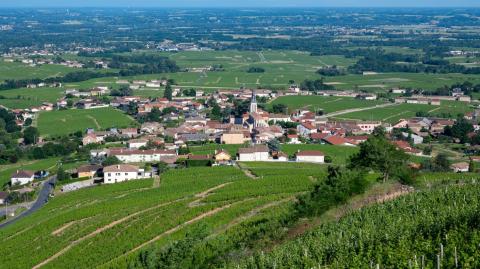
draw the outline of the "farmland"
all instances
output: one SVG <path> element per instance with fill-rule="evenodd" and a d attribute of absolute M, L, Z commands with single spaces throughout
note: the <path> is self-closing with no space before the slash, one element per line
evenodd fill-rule
<path fill-rule="evenodd" d="M 313 111 L 322 110 L 326 113 L 329 113 L 349 109 L 371 107 L 385 103 L 381 101 L 369 101 L 361 100 L 349 97 L 335 97 L 313 96 L 285 96 L 275 99 L 270 105 L 272 106 L 276 104 L 286 104 L 290 112 L 292 112 L 297 109 L 307 109 Z"/>
<path fill-rule="evenodd" d="M 23 109 L 41 105 L 43 102 L 47 102 L 54 103 L 64 95 L 63 92 L 65 91 L 61 88 L 38 88 L 34 89 L 26 88 L 19 88 L 21 89 L 16 89 L 0 91 L 0 96 L 3 96 L 0 99 L 0 104 L 12 109 Z"/>
<path fill-rule="evenodd" d="M 249 168 L 256 174 L 261 176 L 261 180 L 253 180 L 245 176 L 240 169 L 228 167 L 208 168 L 195 168 L 180 170 L 172 170 L 162 175 L 160 187 L 152 188 L 152 180 L 141 180 L 83 190 L 58 196 L 39 211 L 19 221 L 16 225 L 5 228 L 0 236 L 3 243 L 0 249 L 5 255 L 2 259 L 2 264 L 10 268 L 29 267 L 41 264 L 48 268 L 68 267 L 72 260 L 76 260 L 78 268 L 107 267 L 124 267 L 132 257 L 140 250 L 153 245 L 162 246 L 168 242 L 182 237 L 191 229 L 198 225 L 205 225 L 212 234 L 220 234 L 251 218 L 261 216 L 264 212 L 261 208 L 265 207 L 274 210 L 277 205 L 290 201 L 293 196 L 310 188 L 313 184 L 311 178 L 318 179 L 324 174 L 323 169 L 319 169 L 314 165 L 298 167 L 292 166 L 277 172 L 263 169 L 261 165 L 252 164 Z M 284 173 L 297 174 L 294 178 Z M 39 244 L 27 244 L 34 241 Z"/>
<path fill-rule="evenodd" d="M 75 69 L 60 65 L 45 65 L 32 67 L 27 65 L 27 64 L 15 62 L 12 63 L 8 62 L 4 62 L 2 58 L 0 58 L 0 81 L 11 79 L 33 79 L 37 78 L 44 79 L 50 77 L 55 77 L 62 76 L 70 72 L 76 71 Z"/>
<path fill-rule="evenodd" d="M 122 128 L 134 125 L 134 121 L 122 112 L 112 108 L 98 108 L 100 109 L 82 110 L 75 110 L 41 112 L 38 116 L 37 125 L 41 135 L 46 136 L 55 136 L 71 134 L 77 131 L 83 131 L 89 128 L 94 128 L 98 130 L 102 130 L 113 127 Z"/>
<path fill-rule="evenodd" d="M 349 119 L 368 120 L 383 121 L 391 123 L 395 123 L 400 119 L 415 117 L 417 112 L 422 112 L 442 116 L 442 113 L 449 115 L 454 119 L 458 114 L 462 114 L 474 110 L 467 104 L 462 102 L 448 101 L 442 101 L 441 106 L 437 106 L 418 104 L 401 104 L 388 107 L 371 109 L 369 110 L 349 113 L 336 117 L 340 119 Z"/>
<path fill-rule="evenodd" d="M 393 201 L 368 207 L 361 210 L 350 213 L 338 222 L 322 225 L 310 233 L 275 249 L 269 254 L 260 253 L 239 265 L 231 265 L 230 268 L 311 268 L 321 265 L 322 267 L 357 268 L 370 264 L 388 268 L 393 267 L 408 267 L 415 264 L 419 267 L 430 268 L 438 267 L 453 268 L 457 266 L 466 267 L 478 267 L 479 261 L 470 258 L 478 255 L 477 245 L 479 236 L 478 218 L 479 202 L 476 198 L 480 191 L 478 184 L 469 184 L 461 186 L 453 186 L 415 193 Z"/>

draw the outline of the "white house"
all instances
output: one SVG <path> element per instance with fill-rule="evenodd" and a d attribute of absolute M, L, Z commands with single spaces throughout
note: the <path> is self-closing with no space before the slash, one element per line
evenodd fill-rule
<path fill-rule="evenodd" d="M 250 161 L 268 161 L 269 159 L 269 150 L 267 146 L 265 145 L 254 145 L 256 146 L 245 148 L 240 148 L 238 151 L 238 160 L 247 162 Z"/>
<path fill-rule="evenodd" d="M 120 148 L 122 149 L 110 149 L 107 155 L 109 156 L 113 156 L 117 157 L 120 161 L 127 163 L 155 162 L 164 161 L 162 160 L 174 158 L 177 155 L 175 150 L 156 150 L 158 149 L 150 150 L 126 149 Z"/>
<path fill-rule="evenodd" d="M 309 151 L 301 151 L 297 152 L 296 157 L 296 161 L 299 162 L 303 162 L 320 163 L 324 163 L 325 161 L 325 154 L 319 151 L 315 151 L 311 150 Z"/>
<path fill-rule="evenodd" d="M 309 123 L 302 123 L 302 124 L 297 126 L 297 128 L 298 134 L 304 137 L 308 137 L 313 133 L 317 133 L 317 128 L 311 124 Z"/>
<path fill-rule="evenodd" d="M 455 163 L 451 165 L 451 169 L 456 173 L 464 173 L 469 171 L 469 163 L 465 162 L 461 162 L 459 163 Z"/>
<path fill-rule="evenodd" d="M 142 147 L 146 147 L 148 142 L 148 140 L 144 139 L 133 139 L 128 141 L 128 147 L 131 149 L 137 149 Z"/>
<path fill-rule="evenodd" d="M 114 165 L 105 167 L 103 171 L 104 171 L 104 183 L 110 184 L 143 178 L 147 177 L 146 176 L 143 169 L 140 169 L 136 166 L 125 164 Z"/>
<path fill-rule="evenodd" d="M 25 170 L 17 170 L 11 177 L 11 185 L 22 185 L 27 184 L 34 181 L 34 172 Z"/>

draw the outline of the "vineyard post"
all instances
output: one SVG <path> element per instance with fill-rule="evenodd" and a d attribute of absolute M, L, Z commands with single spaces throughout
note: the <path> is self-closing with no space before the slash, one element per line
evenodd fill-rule
<path fill-rule="evenodd" d="M 454 250 L 455 262 L 455 267 L 458 268 L 458 260 L 457 253 L 457 249 L 455 246 Z"/>
<path fill-rule="evenodd" d="M 380 266 L 377 262 L 376 267 L 376 269 L 380 269 Z"/>
<path fill-rule="evenodd" d="M 440 256 L 441 255 L 437 254 L 437 269 L 440 269 L 441 268 L 440 261 Z"/>
<path fill-rule="evenodd" d="M 444 255 L 444 250 L 442 242 L 440 245 L 440 251 L 441 259 L 443 259 Z"/>
<path fill-rule="evenodd" d="M 423 269 L 424 267 L 424 255 L 422 255 L 421 260 L 421 268 Z"/>

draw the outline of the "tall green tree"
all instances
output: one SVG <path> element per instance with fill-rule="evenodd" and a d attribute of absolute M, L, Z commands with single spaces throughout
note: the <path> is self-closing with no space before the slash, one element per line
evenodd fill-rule
<path fill-rule="evenodd" d="M 384 128 L 377 128 L 371 136 L 364 143 L 360 144 L 360 151 L 350 158 L 349 167 L 352 168 L 363 168 L 381 172 L 384 180 L 385 181 L 392 177 L 396 177 L 406 169 L 407 161 L 409 160 L 409 156 L 404 151 L 397 149 L 386 137 Z"/>
<path fill-rule="evenodd" d="M 165 98 L 171 101 L 173 97 L 173 91 L 171 85 L 168 83 L 165 88 L 164 97 Z"/>
<path fill-rule="evenodd" d="M 38 129 L 30 126 L 31 127 L 28 127 L 23 131 L 24 143 L 28 145 L 32 144 L 36 144 L 38 140 L 40 135 Z"/>

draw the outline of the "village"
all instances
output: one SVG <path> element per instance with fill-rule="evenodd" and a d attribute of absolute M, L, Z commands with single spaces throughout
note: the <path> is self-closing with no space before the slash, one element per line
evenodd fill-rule
<path fill-rule="evenodd" d="M 332 157 L 318 150 L 298 150 L 292 155 L 287 154 L 278 149 L 281 144 L 297 145 L 308 144 L 322 144 L 343 147 L 355 147 L 367 140 L 369 135 L 378 127 L 384 128 L 397 148 L 413 156 L 431 158 L 430 153 L 417 147 L 424 142 L 424 138 L 441 135 L 446 127 L 452 127 L 455 123 L 454 119 L 427 117 L 417 117 L 400 120 L 394 124 L 378 121 L 361 121 L 329 119 L 326 115 L 306 109 L 298 109 L 289 113 L 269 113 L 258 106 L 257 99 L 272 100 L 280 96 L 311 95 L 311 92 L 303 91 L 297 86 L 293 85 L 287 91 L 283 92 L 261 89 L 220 90 L 212 92 L 182 90 L 181 88 L 172 88 L 172 95 L 170 99 L 166 97 L 153 99 L 129 95 L 106 98 L 113 90 L 107 87 L 97 87 L 87 90 L 67 89 L 64 97 L 55 104 L 46 103 L 41 106 L 22 110 L 13 110 L 21 127 L 27 119 L 34 120 L 38 112 L 67 109 L 80 109 L 84 110 L 111 107 L 124 111 L 133 106 L 136 108 L 133 116 L 142 123 L 138 127 L 124 128 L 111 128 L 107 130 L 96 130 L 93 126 L 85 131 L 81 140 L 84 147 L 96 145 L 90 152 L 90 164 L 84 165 L 69 173 L 76 178 L 89 180 L 87 184 L 75 182 L 72 186 L 65 186 L 65 190 L 94 185 L 92 182 L 110 184 L 135 179 L 156 177 L 156 170 L 146 164 L 162 163 L 174 167 L 181 163 L 212 166 L 225 165 L 233 165 L 237 162 L 301 162 L 321 164 L 331 162 Z M 434 105 L 440 105 L 441 100 L 464 102 L 470 102 L 469 97 L 456 90 L 452 96 L 436 96 L 432 98 L 418 95 L 395 98 L 394 103 L 422 103 Z M 134 81 L 120 80 L 116 83 L 130 89 L 157 88 L 168 86 L 168 80 Z M 235 102 L 243 102 L 248 104 L 248 108 L 240 115 L 230 114 L 227 119 L 212 119 L 212 107 L 217 106 L 221 111 L 235 106 Z M 353 91 L 321 91 L 316 95 L 344 97 L 366 100 L 374 100 L 378 97 L 374 94 L 357 93 Z M 11 186 L 23 185 L 33 182 L 35 171 L 18 170 L 11 176 Z M 189 145 L 218 144 L 214 154 L 192 154 L 188 152 Z M 453 172 L 469 172 L 469 162 L 461 162 L 450 165 Z M 466 114 L 464 119 L 478 123 L 479 110 Z M 232 154 L 222 146 L 239 145 L 238 152 Z M 155 122 L 148 119 L 151 113 L 161 113 Z M 115 163 L 111 165 L 101 166 L 108 159 L 114 159 Z M 106 146 L 111 142 L 120 142 L 121 147 Z M 396 93 L 406 93 L 398 89 L 391 89 Z M 480 126 L 473 124 L 475 131 L 479 130 Z M 38 146 L 44 142 L 40 138 Z M 76 102 L 70 101 L 73 96 Z"/>

